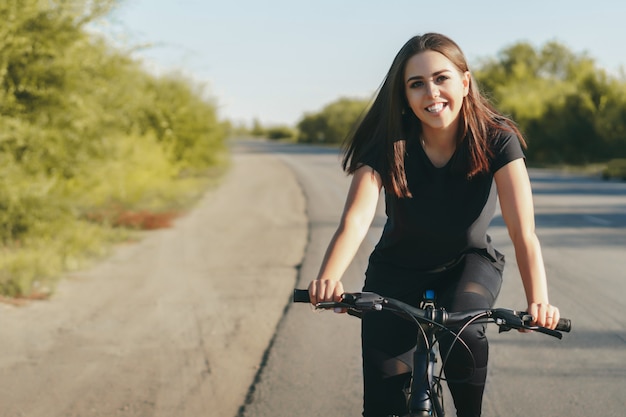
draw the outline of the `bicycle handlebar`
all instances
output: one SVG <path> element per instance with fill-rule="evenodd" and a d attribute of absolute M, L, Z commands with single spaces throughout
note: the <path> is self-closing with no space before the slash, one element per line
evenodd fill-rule
<path fill-rule="evenodd" d="M 521 329 L 537 331 L 561 339 L 563 335 L 559 332 L 571 332 L 571 319 L 560 318 L 555 330 L 539 326 L 531 326 L 532 316 L 525 312 L 499 308 L 483 310 L 475 310 L 450 313 L 441 308 L 420 309 L 392 298 L 387 298 L 371 292 L 362 292 L 360 293 L 344 293 L 341 302 L 325 302 L 316 304 L 316 308 L 326 309 L 335 308 L 346 308 L 349 314 L 361 317 L 360 313 L 367 311 L 376 311 L 385 310 L 408 315 L 420 322 L 433 324 L 442 327 L 459 325 L 473 320 L 477 322 L 492 322 L 497 324 L 501 332 L 513 329 Z M 300 303 L 310 303 L 308 290 L 294 289 L 293 302 Z"/>

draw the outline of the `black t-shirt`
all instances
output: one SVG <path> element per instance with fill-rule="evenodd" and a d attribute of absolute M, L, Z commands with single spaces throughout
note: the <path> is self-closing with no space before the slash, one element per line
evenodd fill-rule
<path fill-rule="evenodd" d="M 497 197 L 493 174 L 509 162 L 524 157 L 519 140 L 515 134 L 503 131 L 496 134 L 489 143 L 493 152 L 489 172 L 477 175 L 469 180 L 462 170 L 454 169 L 463 150 L 460 146 L 446 166 L 438 168 L 433 165 L 418 142 L 414 141 L 407 144 L 407 154 L 405 158 L 405 168 L 408 186 L 413 198 L 399 198 L 385 191 L 387 220 L 381 237 L 370 258 L 370 264 L 416 270 L 431 270 L 450 262 L 467 252 L 477 251 L 502 267 L 503 260 L 491 245 L 491 240 L 487 233 L 487 228 L 495 212 Z M 373 154 L 365 156 L 362 162 L 382 174 L 378 164 L 379 158 Z"/>

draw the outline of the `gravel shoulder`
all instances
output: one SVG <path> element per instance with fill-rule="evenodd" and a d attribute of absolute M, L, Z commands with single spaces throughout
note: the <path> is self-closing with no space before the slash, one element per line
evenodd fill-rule
<path fill-rule="evenodd" d="M 304 197 L 290 169 L 273 155 L 236 153 L 231 170 L 218 188 L 210 191 L 194 210 L 178 220 L 173 228 L 152 232 L 139 242 L 120 246 L 110 257 L 87 270 L 71 274 L 63 281 L 52 299 L 19 306 L 0 304 L 0 414 L 5 417 L 106 416 L 235 416 L 242 404 L 289 300 L 307 241 L 307 222 Z"/>

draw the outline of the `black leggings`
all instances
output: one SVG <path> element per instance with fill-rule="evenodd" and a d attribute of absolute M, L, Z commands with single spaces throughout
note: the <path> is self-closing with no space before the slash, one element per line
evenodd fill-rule
<path fill-rule="evenodd" d="M 390 415 L 404 415 L 406 411 L 406 402 L 403 389 L 408 383 L 412 367 L 412 360 L 418 331 L 413 323 L 388 312 L 373 312 L 364 315 L 362 323 L 362 336 L 364 387 L 364 417 L 386 417 Z M 492 308 L 499 291 L 502 281 L 502 271 L 485 258 L 477 254 L 468 254 L 457 266 L 443 273 L 429 274 L 411 279 L 372 280 L 369 269 L 364 291 L 373 291 L 383 295 L 399 299 L 416 306 L 426 289 L 434 289 L 437 293 L 437 304 L 451 312 L 472 309 Z M 468 327 L 461 335 L 462 342 L 471 350 L 471 356 L 458 341 L 453 347 L 444 370 L 457 411 L 457 417 L 475 417 L 481 414 L 482 398 L 487 374 L 488 348 L 484 325 L 476 324 Z M 445 336 L 440 339 L 440 352 L 444 356 L 451 346 L 453 336 Z"/>

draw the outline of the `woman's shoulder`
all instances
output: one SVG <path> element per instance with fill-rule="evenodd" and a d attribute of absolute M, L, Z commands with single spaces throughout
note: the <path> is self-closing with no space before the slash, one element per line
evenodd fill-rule
<path fill-rule="evenodd" d="M 504 148 L 512 144 L 519 144 L 521 148 L 521 142 L 515 131 L 502 121 L 495 127 L 491 130 L 491 134 L 489 136 L 489 146 L 495 151 Z"/>
<path fill-rule="evenodd" d="M 492 172 L 496 171 L 503 166 L 516 159 L 525 158 L 525 156 L 520 139 L 514 131 L 504 126 L 494 130 L 490 138 L 489 145 L 491 152 L 491 160 Z"/>

